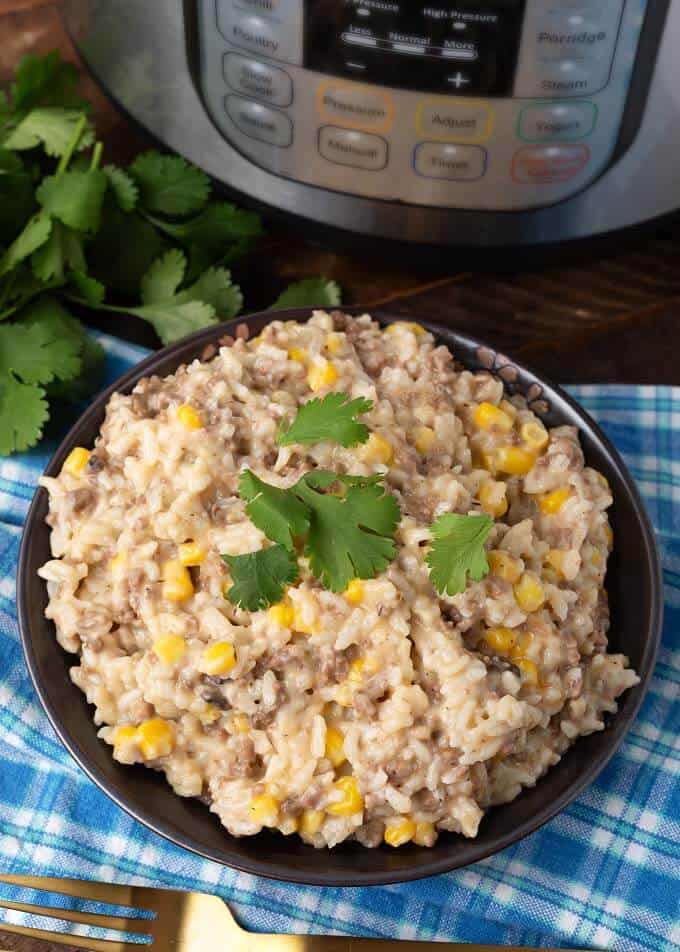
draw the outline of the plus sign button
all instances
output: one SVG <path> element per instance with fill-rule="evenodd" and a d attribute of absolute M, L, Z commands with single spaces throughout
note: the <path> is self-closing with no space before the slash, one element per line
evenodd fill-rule
<path fill-rule="evenodd" d="M 467 73 L 461 72 L 460 70 L 455 73 L 447 77 L 448 83 L 456 89 L 459 90 L 463 89 L 470 85 L 472 80 Z"/>

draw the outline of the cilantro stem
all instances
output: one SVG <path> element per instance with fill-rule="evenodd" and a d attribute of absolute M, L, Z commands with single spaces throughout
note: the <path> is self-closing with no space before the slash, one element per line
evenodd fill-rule
<path fill-rule="evenodd" d="M 16 270 L 10 273 L 5 283 L 5 286 L 0 294 L 0 307 L 4 306 L 5 302 L 9 299 L 16 280 L 17 274 Z M 4 316 L 9 316 L 2 313 L 0 313 L 0 320 L 2 320 Z M 12 313 L 13 308 L 11 308 L 8 313 Z"/>
<path fill-rule="evenodd" d="M 95 145 L 93 150 L 90 167 L 90 171 L 95 171 L 99 167 L 101 159 L 103 148 L 103 143 L 99 140 Z"/>
<path fill-rule="evenodd" d="M 62 156 L 58 165 L 56 172 L 57 177 L 61 176 L 66 170 L 77 147 L 87 123 L 87 118 L 85 113 L 81 113 L 66 150 Z"/>

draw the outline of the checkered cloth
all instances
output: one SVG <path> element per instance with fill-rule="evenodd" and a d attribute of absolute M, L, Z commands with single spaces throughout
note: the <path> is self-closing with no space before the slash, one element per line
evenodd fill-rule
<path fill-rule="evenodd" d="M 24 665 L 16 623 L 14 580 L 21 528 L 38 477 L 55 447 L 48 439 L 32 452 L 0 461 L 0 868 L 10 871 L 82 877 L 210 891 L 226 898 L 245 927 L 264 931 L 341 932 L 373 936 L 543 946 L 571 946 L 625 950 L 671 950 L 680 947 L 677 903 L 680 896 L 680 643 L 680 390 L 659 387 L 585 386 L 570 389 L 604 427 L 621 450 L 644 495 L 662 547 L 666 587 L 666 625 L 660 658 L 643 709 L 616 757 L 581 798 L 540 830 L 512 847 L 470 868 L 407 885 L 358 889 L 315 888 L 275 883 L 220 867 L 173 846 L 135 822 L 97 790 L 63 750 L 36 699 Z M 113 339 L 100 337 L 108 354 L 107 374 L 111 381 L 142 356 L 143 351 Z M 12 921 L 21 920 L 21 914 L 5 913 Z"/>

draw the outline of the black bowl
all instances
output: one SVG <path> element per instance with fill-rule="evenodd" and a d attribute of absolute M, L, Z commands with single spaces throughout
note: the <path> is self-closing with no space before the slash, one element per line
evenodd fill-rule
<path fill-rule="evenodd" d="M 90 707 L 67 673 L 74 660 L 57 645 L 53 624 L 45 619 L 46 587 L 36 570 L 50 557 L 46 491 L 38 488 L 29 511 L 20 552 L 17 595 L 20 626 L 27 665 L 42 704 L 62 742 L 89 777 L 124 810 L 162 836 L 209 859 L 257 875 L 314 885 L 370 885 L 412 880 L 461 867 L 493 854 L 531 833 L 570 803 L 599 773 L 620 744 L 638 710 L 652 673 L 662 625 L 662 590 L 659 558 L 652 529 L 635 486 L 619 455 L 591 418 L 561 389 L 471 339 L 441 327 L 425 324 L 469 369 L 487 368 L 499 373 L 511 392 L 523 391 L 547 425 L 576 424 L 588 462 L 608 477 L 615 501 L 610 513 L 616 539 L 607 579 L 612 615 L 610 649 L 626 653 L 642 681 L 621 698 L 619 710 L 603 731 L 579 740 L 533 789 L 527 789 L 511 804 L 489 810 L 474 841 L 445 833 L 431 850 L 412 845 L 396 850 L 386 847 L 371 850 L 349 842 L 330 850 L 316 850 L 296 838 L 270 833 L 239 839 L 231 837 L 203 804 L 176 796 L 161 775 L 140 766 L 128 767 L 113 761 L 109 747 L 97 738 Z M 54 477 L 74 445 L 92 445 L 100 427 L 108 399 L 114 391 L 129 392 L 141 378 L 150 374 L 165 375 L 202 354 L 206 346 L 234 329 L 236 321 L 196 333 L 142 361 L 96 399 L 65 438 L 45 472 Z M 253 335 L 274 318 L 306 320 L 309 309 L 255 314 L 245 319 Z M 384 324 L 396 319 L 384 314 L 374 315 Z"/>

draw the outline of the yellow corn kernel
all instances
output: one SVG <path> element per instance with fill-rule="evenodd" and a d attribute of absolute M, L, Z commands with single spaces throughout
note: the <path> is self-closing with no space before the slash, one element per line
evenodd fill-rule
<path fill-rule="evenodd" d="M 525 475 L 533 468 L 535 461 L 535 456 L 531 453 L 519 447 L 513 446 L 508 446 L 497 449 L 495 456 L 495 463 L 498 470 L 509 475 Z"/>
<path fill-rule="evenodd" d="M 484 639 L 491 649 L 502 654 L 509 654 L 512 650 L 516 641 L 516 632 L 508 627 L 497 627 L 488 629 L 484 635 Z"/>
<path fill-rule="evenodd" d="M 138 732 L 136 727 L 132 725 L 123 725 L 116 727 L 113 736 L 113 742 L 115 748 L 123 744 L 134 742 L 138 739 Z"/>
<path fill-rule="evenodd" d="M 604 533 L 607 546 L 610 550 L 613 546 L 614 537 L 612 527 L 607 523 L 604 527 Z"/>
<path fill-rule="evenodd" d="M 326 335 L 325 346 L 327 351 L 332 355 L 336 355 L 343 348 L 343 339 L 340 334 L 333 332 Z"/>
<path fill-rule="evenodd" d="M 316 364 L 309 368 L 307 377 L 307 381 L 310 388 L 313 392 L 317 392 L 323 388 L 332 386 L 337 380 L 339 375 L 335 365 L 331 362 L 326 362 L 322 365 Z"/>
<path fill-rule="evenodd" d="M 472 417 L 475 424 L 478 428 L 485 429 L 495 428 L 505 432 L 511 431 L 513 427 L 513 419 L 506 412 L 493 404 L 486 401 L 477 405 L 473 410 Z"/>
<path fill-rule="evenodd" d="M 431 427 L 425 426 L 417 426 L 413 432 L 413 440 L 416 450 L 423 455 L 427 454 L 431 449 L 435 442 L 436 436 L 435 432 Z"/>
<path fill-rule="evenodd" d="M 342 795 L 341 799 L 329 804 L 326 808 L 327 812 L 339 816 L 349 816 L 363 811 L 363 800 L 356 779 L 352 776 L 344 776 L 337 780 L 333 786 Z"/>
<path fill-rule="evenodd" d="M 492 550 L 487 553 L 487 557 L 491 573 L 513 584 L 519 580 L 521 574 L 522 568 L 520 561 L 504 550 Z"/>
<path fill-rule="evenodd" d="M 510 654 L 513 660 L 524 658 L 530 649 L 534 639 L 533 633 L 529 631 L 522 631 L 517 634 L 515 643 L 511 650 Z"/>
<path fill-rule="evenodd" d="M 153 645 L 154 652 L 161 661 L 166 664 L 173 664 L 180 660 L 184 654 L 186 649 L 186 643 L 184 637 L 177 635 L 165 635 L 156 639 Z"/>
<path fill-rule="evenodd" d="M 392 445 L 389 441 L 377 433 L 372 433 L 367 441 L 362 448 L 361 455 L 365 461 L 379 463 L 385 465 L 389 465 L 393 458 L 394 452 Z"/>
<path fill-rule="evenodd" d="M 410 331 L 417 336 L 420 336 L 426 333 L 426 329 L 414 322 L 397 321 L 390 324 L 385 330 L 386 333 L 395 333 L 400 329 L 402 329 Z"/>
<path fill-rule="evenodd" d="M 539 452 L 547 446 L 549 441 L 549 436 L 547 431 L 543 425 L 536 421 L 530 421 L 523 424 L 520 429 L 520 437 L 526 448 L 532 452 Z"/>
<path fill-rule="evenodd" d="M 302 812 L 299 823 L 299 832 L 310 836 L 318 833 L 323 823 L 324 817 L 324 811 L 307 809 Z"/>
<path fill-rule="evenodd" d="M 161 718 L 153 718 L 142 722 L 137 731 L 137 739 L 140 750 L 145 759 L 151 760 L 169 755 L 173 749 L 175 740 L 174 727 L 167 721 Z"/>
<path fill-rule="evenodd" d="M 127 552 L 120 552 L 110 560 L 110 568 L 111 574 L 114 580 L 117 580 L 121 578 L 127 566 L 128 560 Z"/>
<path fill-rule="evenodd" d="M 600 565 L 602 561 L 602 557 L 601 553 L 597 550 L 593 550 L 590 557 L 590 561 L 592 565 L 596 566 Z"/>
<path fill-rule="evenodd" d="M 400 819 L 388 821 L 385 827 L 384 834 L 384 839 L 387 844 L 393 847 L 398 847 L 408 842 L 413 839 L 416 833 L 416 823 L 409 818 L 405 817 Z"/>
<path fill-rule="evenodd" d="M 220 676 L 228 673 L 236 665 L 236 656 L 234 646 L 229 642 L 224 641 L 217 642 L 209 646 L 203 651 L 200 668 L 202 672 L 210 676 Z"/>
<path fill-rule="evenodd" d="M 325 757 L 329 759 L 334 767 L 339 767 L 346 759 L 344 748 L 344 737 L 341 731 L 337 728 L 327 726 L 325 744 Z"/>
<path fill-rule="evenodd" d="M 525 680 L 534 685 L 539 684 L 539 670 L 535 662 L 525 658 L 520 658 L 516 663 Z"/>
<path fill-rule="evenodd" d="M 235 734 L 243 734 L 248 732 L 250 728 L 249 718 L 244 714 L 241 713 L 234 716 L 231 722 L 231 732 Z"/>
<path fill-rule="evenodd" d="M 563 567 L 564 565 L 565 552 L 563 550 L 555 549 L 550 549 L 545 556 L 545 562 L 551 567 L 560 575 L 564 575 Z"/>
<path fill-rule="evenodd" d="M 162 573 L 163 581 L 163 586 L 162 590 L 164 599 L 174 602 L 180 602 L 189 599 L 194 593 L 194 588 L 189 571 L 179 560 L 170 560 L 164 564 Z"/>
<path fill-rule="evenodd" d="M 348 682 L 345 682 L 337 687 L 334 698 L 335 702 L 342 707 L 348 708 L 352 706 L 354 694 L 354 685 Z"/>
<path fill-rule="evenodd" d="M 432 846 L 435 840 L 436 840 L 437 834 L 434 824 L 430 822 L 421 821 L 416 823 L 416 829 L 413 838 L 414 843 L 421 846 Z"/>
<path fill-rule="evenodd" d="M 508 504 L 505 489 L 505 484 L 501 482 L 489 481 L 483 483 L 478 492 L 478 497 L 483 510 L 490 515 L 496 518 L 502 517 L 508 511 Z"/>
<path fill-rule="evenodd" d="M 301 363 L 305 363 L 308 356 L 307 351 L 301 348 L 293 347 L 288 350 L 288 359 Z"/>
<path fill-rule="evenodd" d="M 501 409 L 514 419 L 517 414 L 517 409 L 511 402 L 506 399 L 502 399 L 499 405 Z"/>
<path fill-rule="evenodd" d="M 177 419 L 186 429 L 191 430 L 199 429 L 203 427 L 203 420 L 199 412 L 193 406 L 186 404 L 182 404 L 177 410 Z"/>
<path fill-rule="evenodd" d="M 269 794 L 262 794 L 253 798 L 249 806 L 249 815 L 251 820 L 256 823 L 271 827 L 276 826 L 279 814 L 279 803 L 277 799 Z"/>
<path fill-rule="evenodd" d="M 543 496 L 539 502 L 539 506 L 542 512 L 547 515 L 552 515 L 558 513 L 571 495 L 571 488 L 567 486 L 557 489 Z"/>
<path fill-rule="evenodd" d="M 525 573 L 514 587 L 515 598 L 519 606 L 524 612 L 529 613 L 539 610 L 545 602 L 545 591 L 541 583 L 533 574 Z"/>
<path fill-rule="evenodd" d="M 269 619 L 274 623 L 284 628 L 291 628 L 294 622 L 295 614 L 293 607 L 289 602 L 282 601 L 271 606 L 268 610 L 267 614 Z"/>
<path fill-rule="evenodd" d="M 178 553 L 181 564 L 186 567 L 198 566 L 205 560 L 206 554 L 205 550 L 195 542 L 187 542 L 178 546 Z"/>
<path fill-rule="evenodd" d="M 355 578 L 350 581 L 344 593 L 344 596 L 351 605 L 358 605 L 363 601 L 365 593 L 364 584 L 361 579 Z"/>
<path fill-rule="evenodd" d="M 61 470 L 69 473 L 74 476 L 79 476 L 87 464 L 92 452 L 82 447 L 75 447 L 68 455 Z"/>

